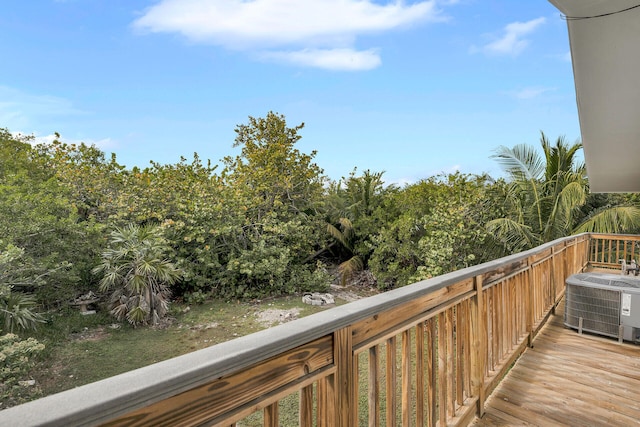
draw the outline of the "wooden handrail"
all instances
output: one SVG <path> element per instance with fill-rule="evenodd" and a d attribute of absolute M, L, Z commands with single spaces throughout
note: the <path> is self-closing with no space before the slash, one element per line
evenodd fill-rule
<path fill-rule="evenodd" d="M 262 412 L 262 425 L 290 424 L 282 421 L 278 405 L 284 399 L 298 400 L 297 424 L 308 425 L 329 426 L 379 425 L 386 418 L 386 425 L 404 424 L 410 420 L 418 425 L 466 425 L 478 414 L 483 414 L 485 400 L 513 362 L 527 347 L 564 293 L 564 283 L 567 276 L 581 271 L 590 263 L 612 265 L 611 260 L 640 242 L 640 237 L 584 234 L 557 240 L 528 251 L 450 273 L 345 305 L 253 334 L 12 408 L 0 412 L 0 425 L 123 425 L 134 426 L 179 425 L 234 425 L 253 413 Z"/>

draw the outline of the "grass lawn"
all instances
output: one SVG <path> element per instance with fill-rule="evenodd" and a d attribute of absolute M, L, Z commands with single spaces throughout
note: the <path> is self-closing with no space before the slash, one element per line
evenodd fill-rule
<path fill-rule="evenodd" d="M 188 305 L 172 304 L 170 321 L 160 327 L 133 327 L 125 323 L 118 323 L 104 311 L 93 315 L 81 315 L 78 310 L 68 309 L 49 315 L 47 323 L 31 334 L 46 345 L 44 356 L 32 374 L 44 396 L 96 381 L 258 331 L 285 321 L 309 315 L 328 308 L 303 304 L 299 296 L 291 296 L 264 300 L 258 303 L 211 301 L 201 305 Z M 337 299 L 337 304 L 344 304 L 343 300 Z"/>
<path fill-rule="evenodd" d="M 38 398 L 96 381 L 258 331 L 285 321 L 306 316 L 330 308 L 306 305 L 298 295 L 255 302 L 239 302 L 209 301 L 201 305 L 173 304 L 168 322 L 159 327 L 133 327 L 126 323 L 117 323 L 105 310 L 93 315 L 81 315 L 77 309 L 69 308 L 62 311 L 48 314 L 47 323 L 31 334 L 47 346 L 43 356 L 31 375 L 42 393 L 38 393 Z M 359 358 L 359 420 L 363 425 L 367 423 L 368 404 L 367 399 L 368 355 L 365 351 Z M 280 401 L 280 420 L 283 425 L 296 424 L 298 411 L 298 395 L 294 393 Z M 260 410 L 237 424 L 243 427 L 256 427 L 263 424 Z M 385 414 L 385 377 L 381 376 L 381 414 Z M 376 291 L 351 288 L 350 295 L 368 296 Z M 398 341 L 396 362 L 398 375 L 400 374 L 400 335 Z M 400 377 L 396 385 L 397 405 L 401 402 Z M 381 368 L 386 363 L 383 343 L 380 349 Z M 336 297 L 337 305 L 345 304 L 345 300 Z M 10 402 L 1 402 L 3 409 Z M 400 423 L 400 411 L 396 415 Z"/>

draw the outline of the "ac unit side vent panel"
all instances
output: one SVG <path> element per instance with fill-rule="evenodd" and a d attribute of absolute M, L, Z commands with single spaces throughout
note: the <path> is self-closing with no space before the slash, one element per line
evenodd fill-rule
<path fill-rule="evenodd" d="M 581 273 L 570 276 L 566 281 L 565 308 L 564 324 L 568 327 L 602 335 L 636 342 L 640 342 L 640 278 L 595 272 L 593 273 Z"/>

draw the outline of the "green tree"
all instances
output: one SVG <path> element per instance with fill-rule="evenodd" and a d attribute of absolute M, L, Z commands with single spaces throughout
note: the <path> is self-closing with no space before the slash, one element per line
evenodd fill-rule
<path fill-rule="evenodd" d="M 249 213 L 259 222 L 268 212 L 276 212 L 282 220 L 301 213 L 312 213 L 322 194 L 322 187 L 325 180 L 322 169 L 313 162 L 316 151 L 306 155 L 294 147 L 301 138 L 298 132 L 304 128 L 304 123 L 294 127 L 288 127 L 284 116 L 269 112 L 265 118 L 249 117 L 249 124 L 239 125 L 235 128 L 236 136 L 234 147 L 241 147 L 241 154 L 235 158 L 229 157 L 224 158 L 225 168 L 223 174 L 228 183 L 248 192 L 252 198 Z"/>
<path fill-rule="evenodd" d="M 378 281 L 378 286 L 383 289 L 403 285 L 490 260 L 499 254 L 489 248 L 490 237 L 485 229 L 486 222 L 501 212 L 495 198 L 494 188 L 500 185 L 484 174 L 479 176 L 456 173 L 432 177 L 406 187 L 395 195 L 393 204 L 403 207 L 403 212 L 394 220 L 386 224 L 374 238 L 374 250 L 369 264 Z"/>
<path fill-rule="evenodd" d="M 0 330 L 4 330 L 4 332 L 12 333 L 18 329 L 22 330 L 29 329 L 35 329 L 38 323 L 44 323 L 44 318 L 34 311 L 37 304 L 33 296 L 28 294 L 13 291 L 14 284 L 17 280 L 22 281 L 27 279 L 21 276 L 21 265 L 20 261 L 23 256 L 23 251 L 19 248 L 9 245 L 5 250 L 0 250 L 0 317 L 1 325 Z"/>
<path fill-rule="evenodd" d="M 165 315 L 169 304 L 170 286 L 180 278 L 181 272 L 166 256 L 168 249 L 159 226 L 138 226 L 133 224 L 122 228 L 117 228 L 110 233 L 109 246 L 102 254 L 102 263 L 94 269 L 94 274 L 103 274 L 99 285 L 102 291 L 113 289 L 111 313 L 119 320 L 126 319 L 133 325 L 150 322 L 155 325 L 159 319 Z"/>
<path fill-rule="evenodd" d="M 563 137 L 559 137 L 553 146 L 542 132 L 541 135 L 542 157 L 532 146 L 518 145 L 513 148 L 499 147 L 495 156 L 507 174 L 510 184 L 505 193 L 507 212 L 506 216 L 495 219 L 487 225 L 489 231 L 510 251 L 516 252 L 527 249 L 552 240 L 578 232 L 591 231 L 608 233 L 625 232 L 640 226 L 640 211 L 636 206 L 626 205 L 607 205 L 588 212 L 582 210 L 589 199 L 588 181 L 584 164 L 577 161 L 577 154 L 582 147 L 580 143 L 569 144 Z"/>
<path fill-rule="evenodd" d="M 326 251 L 333 256 L 334 262 L 338 263 L 338 274 L 343 285 L 350 276 L 359 271 L 366 268 L 370 256 L 374 248 L 372 238 L 379 233 L 381 227 L 395 212 L 395 206 L 388 202 L 397 189 L 394 185 L 385 185 L 383 178 L 384 172 L 374 172 L 367 170 L 360 174 L 354 169 L 347 178 L 343 177 L 340 181 L 332 182 L 328 188 L 325 203 L 326 216 L 328 221 L 327 230 L 331 238 L 326 247 Z"/>
<path fill-rule="evenodd" d="M 127 183 L 129 175 L 124 166 L 117 163 L 115 153 L 107 160 L 104 152 L 94 145 L 64 143 L 59 140 L 60 136 L 56 134 L 57 138 L 50 144 L 37 145 L 36 150 L 47 159 L 47 166 L 67 192 L 68 196 L 76 210 L 79 217 L 82 221 L 94 220 L 104 224 L 111 218 L 118 215 L 120 211 L 129 206 L 124 189 Z"/>
<path fill-rule="evenodd" d="M 15 292 L 22 292 L 35 295 L 38 302 L 48 307 L 57 306 L 77 296 L 78 292 L 90 285 L 90 271 L 94 264 L 102 241 L 99 224 L 92 221 L 82 221 L 68 189 L 60 182 L 47 151 L 31 145 L 32 137 L 15 137 L 5 129 L 0 129 L 0 240 L 0 248 L 11 244 L 24 250 L 11 282 Z"/>
<path fill-rule="evenodd" d="M 249 124 L 237 126 L 234 147 L 241 147 L 241 154 L 235 157 L 225 157 L 222 178 L 224 185 L 224 223 L 212 231 L 224 250 L 219 262 L 225 267 L 220 278 L 222 284 L 218 290 L 221 294 L 244 297 L 312 290 L 325 287 L 328 282 L 323 271 L 323 267 L 311 262 L 324 235 L 325 223 L 318 211 L 322 201 L 324 177 L 321 170 L 313 161 L 315 151 L 310 154 L 301 153 L 295 146 L 301 137 L 298 132 L 305 126 L 288 127 L 284 116 L 269 112 L 265 118 L 249 118 Z"/>

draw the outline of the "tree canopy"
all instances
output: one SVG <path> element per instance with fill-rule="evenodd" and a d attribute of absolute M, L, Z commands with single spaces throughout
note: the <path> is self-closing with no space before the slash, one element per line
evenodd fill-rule
<path fill-rule="evenodd" d="M 112 313 L 133 323 L 155 323 L 172 297 L 193 301 L 209 297 L 235 299 L 325 290 L 332 281 L 344 284 L 364 270 L 371 272 L 379 288 L 387 289 L 469 266 L 579 231 L 635 232 L 639 229 L 640 215 L 634 195 L 590 195 L 585 168 L 579 161 L 580 143 L 571 144 L 559 137 L 553 144 L 542 134 L 539 148 L 525 145 L 498 148 L 494 157 L 504 169 L 507 178 L 496 180 L 489 176 L 458 173 L 429 177 L 402 187 L 385 182 L 385 172 L 354 169 L 340 180 L 329 180 L 315 160 L 317 152 L 304 153 L 298 148 L 305 124 L 289 125 L 284 116 L 270 111 L 265 117 L 249 117 L 247 123 L 236 126 L 233 146 L 240 149 L 238 155 L 222 158 L 219 166 L 194 154 L 173 164 L 150 163 L 147 168 L 127 168 L 94 146 L 62 143 L 59 138 L 49 144 L 34 145 L 33 138 L 14 135 L 0 128 L 0 257 L 5 266 L 0 273 L 0 309 L 4 314 L 25 310 L 21 320 L 5 326 L 10 329 L 36 325 L 35 308 L 60 308 L 84 293 L 112 294 Z"/>

